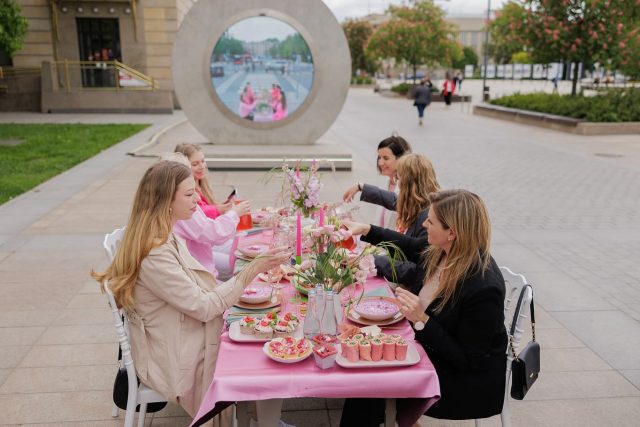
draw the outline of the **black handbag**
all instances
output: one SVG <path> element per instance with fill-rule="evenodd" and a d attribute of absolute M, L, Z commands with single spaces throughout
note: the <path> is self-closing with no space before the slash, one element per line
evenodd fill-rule
<path fill-rule="evenodd" d="M 525 396 L 538 377 L 540 369 L 540 346 L 535 340 L 535 322 L 533 297 L 530 304 L 530 317 L 532 329 L 532 339 L 517 356 L 516 356 L 513 340 L 516 322 L 512 322 L 510 333 L 510 346 L 512 354 L 514 358 L 512 364 L 512 374 L 511 397 L 517 400 L 523 400 Z M 532 286 L 528 284 L 523 287 L 518 301 L 516 313 L 519 313 L 523 298 L 528 287 Z"/>
<path fill-rule="evenodd" d="M 113 401 L 116 406 L 125 411 L 127 407 L 128 389 L 129 388 L 127 371 L 125 367 L 119 367 L 114 383 L 113 392 Z M 147 413 L 153 413 L 162 410 L 167 404 L 167 402 L 156 402 L 147 404 Z M 122 357 L 121 349 L 119 349 L 118 360 L 119 362 Z M 136 412 L 140 411 L 140 405 L 137 405 Z M 136 383 L 140 383 L 139 378 Z"/>

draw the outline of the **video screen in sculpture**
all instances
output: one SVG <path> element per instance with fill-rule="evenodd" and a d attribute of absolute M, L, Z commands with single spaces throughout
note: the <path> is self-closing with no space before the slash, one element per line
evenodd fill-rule
<path fill-rule="evenodd" d="M 275 18 L 265 17 L 252 17 L 238 22 L 227 29 L 217 42 L 213 50 L 210 63 L 211 80 L 216 93 L 225 106 L 242 118 L 257 123 L 265 123 L 283 120 L 294 112 L 303 104 L 311 89 L 314 71 L 312 54 L 301 34 L 288 24 Z"/>

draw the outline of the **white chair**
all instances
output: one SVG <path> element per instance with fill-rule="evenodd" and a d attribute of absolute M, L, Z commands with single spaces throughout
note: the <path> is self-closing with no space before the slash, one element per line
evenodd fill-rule
<path fill-rule="evenodd" d="M 138 382 L 130 349 L 126 316 L 123 317 L 122 310 L 118 309 L 115 299 L 106 282 L 104 288 L 112 312 L 117 335 L 122 353 L 122 362 L 127 372 L 128 380 L 128 396 L 124 427 L 133 427 L 134 418 L 137 405 L 140 405 L 138 420 L 138 427 L 143 427 L 148 403 L 166 402 L 166 398 L 143 384 Z"/>
<path fill-rule="evenodd" d="M 529 307 L 533 298 L 533 294 L 531 286 L 522 274 L 516 274 L 507 267 L 502 266 L 500 269 L 505 280 L 506 291 L 504 307 L 505 323 L 508 335 L 508 339 L 513 342 L 514 348 L 518 350 L 524 332 L 523 323 L 529 317 L 530 313 Z M 511 421 L 509 403 L 512 365 L 514 358 L 510 350 L 510 344 L 507 348 L 506 376 L 503 409 L 500 415 L 502 427 L 511 427 Z M 520 303 L 521 304 L 517 304 L 523 289 L 525 289 L 525 293 Z M 481 426 L 480 419 L 475 419 L 475 427 Z M 515 323 L 514 333 L 511 336 L 510 332 Z"/>
<path fill-rule="evenodd" d="M 122 357 L 122 365 L 126 368 L 128 380 L 129 389 L 124 427 L 133 427 L 133 423 L 137 405 L 141 405 L 138 418 L 138 427 L 143 427 L 148 403 L 162 402 L 166 402 L 165 398 L 155 391 L 141 383 L 139 386 L 131 354 L 128 335 L 129 331 L 127 318 L 123 310 L 118 309 L 115 299 L 107 283 L 104 283 L 104 290 L 111 308 Z M 117 248 L 124 234 L 124 228 L 120 228 L 115 230 L 111 233 L 105 235 L 103 245 L 110 262 L 114 258 Z M 112 417 L 118 417 L 119 413 L 119 409 L 114 402 L 112 410 Z"/>
<path fill-rule="evenodd" d="M 111 233 L 106 234 L 103 241 L 103 246 L 106 252 L 109 263 L 113 260 L 118 246 L 120 242 L 124 235 L 125 227 L 116 229 Z"/>

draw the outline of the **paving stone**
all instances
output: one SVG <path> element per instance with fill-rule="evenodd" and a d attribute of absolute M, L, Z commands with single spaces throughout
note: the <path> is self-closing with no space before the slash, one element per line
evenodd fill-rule
<path fill-rule="evenodd" d="M 82 344 L 60 345 L 51 345 L 27 347 L 30 351 L 24 355 L 19 364 L 20 368 L 39 367 L 66 366 L 99 365 L 112 365 L 115 373 L 117 359 L 118 347 L 117 343 L 109 343 L 107 344 Z M 0 348 L 0 355 L 2 352 L 2 348 Z"/>
<path fill-rule="evenodd" d="M 14 369 L 0 388 L 0 394 L 39 393 L 108 390 L 112 390 L 116 371 L 115 364 L 109 365 L 69 366 L 19 368 Z"/>
<path fill-rule="evenodd" d="M 45 330 L 45 327 L 0 327 L 0 342 L 4 346 L 25 346 L 34 344 L 38 340 Z"/>
<path fill-rule="evenodd" d="M 19 365 L 21 361 L 30 350 L 33 347 L 27 346 L 21 346 L 13 345 L 11 346 L 0 346 L 0 368 L 5 369 L 13 368 Z"/>
<path fill-rule="evenodd" d="M 583 399 L 590 398 L 621 397 L 631 397 L 640 396 L 640 391 L 615 370 L 601 371 L 561 372 L 554 372 L 547 375 L 541 374 L 536 382 L 527 395 L 527 400 Z"/>

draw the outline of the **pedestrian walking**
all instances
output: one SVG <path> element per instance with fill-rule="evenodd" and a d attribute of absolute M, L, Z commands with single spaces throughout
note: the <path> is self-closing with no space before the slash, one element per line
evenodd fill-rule
<path fill-rule="evenodd" d="M 553 93 L 558 93 L 558 82 L 559 78 L 557 75 L 552 79 L 553 87 Z"/>
<path fill-rule="evenodd" d="M 460 91 L 462 86 L 463 78 L 464 80 L 463 73 L 459 72 L 458 72 L 457 73 L 457 90 Z"/>
<path fill-rule="evenodd" d="M 453 82 L 449 73 L 447 72 L 445 75 L 445 79 L 443 83 L 442 95 L 444 99 L 446 106 L 450 106 L 451 102 L 452 96 L 455 90 L 455 86 Z"/>
<path fill-rule="evenodd" d="M 422 80 L 419 85 L 419 86 L 415 88 L 414 97 L 414 105 L 417 109 L 419 118 L 419 125 L 422 126 L 423 122 L 424 111 L 427 106 L 431 103 L 431 87 L 426 85 L 425 80 Z"/>

